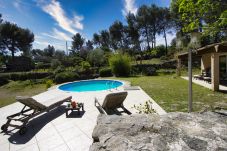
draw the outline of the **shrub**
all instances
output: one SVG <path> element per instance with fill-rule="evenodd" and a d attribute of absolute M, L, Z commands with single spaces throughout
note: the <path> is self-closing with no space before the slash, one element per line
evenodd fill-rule
<path fill-rule="evenodd" d="M 2 77 L 6 78 L 8 80 L 18 81 L 19 80 L 23 81 L 27 80 L 36 79 L 42 79 L 47 77 L 51 75 L 53 73 L 45 72 L 17 72 L 13 73 L 4 73 L 0 75 Z"/>
<path fill-rule="evenodd" d="M 0 76 L 0 86 L 4 85 L 8 83 L 8 79 L 5 77 Z"/>
<path fill-rule="evenodd" d="M 116 54 L 112 56 L 109 59 L 109 63 L 112 71 L 115 75 L 116 76 L 128 76 L 130 75 L 131 63 L 130 65 L 131 60 L 130 62 L 130 57 L 127 55 L 120 54 Z"/>
<path fill-rule="evenodd" d="M 57 67 L 61 65 L 61 62 L 57 59 L 52 59 L 51 63 L 51 67 L 52 69 L 56 69 Z"/>
<path fill-rule="evenodd" d="M 156 74 L 156 68 L 152 67 L 148 67 L 144 69 L 143 74 L 147 76 L 157 75 Z"/>
<path fill-rule="evenodd" d="M 81 64 L 83 70 L 89 70 L 91 66 L 89 62 L 85 61 L 82 61 Z"/>
<path fill-rule="evenodd" d="M 152 106 L 152 102 L 149 100 L 144 103 L 146 104 L 141 104 L 137 106 L 135 104 L 134 107 L 137 111 L 138 109 L 139 114 L 150 114 L 155 113 L 155 111 L 152 107 L 151 104 Z"/>
<path fill-rule="evenodd" d="M 68 82 L 72 81 L 77 80 L 79 79 L 79 75 L 77 73 L 73 72 L 62 72 L 57 74 L 56 73 L 54 80 L 55 82 L 59 84 L 59 83 Z"/>
<path fill-rule="evenodd" d="M 65 67 L 63 66 L 59 66 L 54 70 L 54 74 L 60 73 L 65 71 Z"/>
<path fill-rule="evenodd" d="M 99 66 L 103 65 L 105 57 L 104 59 L 104 51 L 101 49 L 96 49 L 94 50 L 89 52 L 88 57 L 88 61 L 89 61 L 91 65 L 95 66 Z"/>
<path fill-rule="evenodd" d="M 100 70 L 99 73 L 100 77 L 108 77 L 112 76 L 112 73 L 111 68 L 104 68 Z"/>
<path fill-rule="evenodd" d="M 53 85 L 53 81 L 49 79 L 49 80 L 46 81 L 46 87 L 47 89 L 51 87 Z"/>

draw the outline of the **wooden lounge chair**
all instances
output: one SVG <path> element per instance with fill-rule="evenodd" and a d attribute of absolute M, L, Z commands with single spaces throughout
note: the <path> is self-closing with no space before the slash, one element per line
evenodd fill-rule
<path fill-rule="evenodd" d="M 128 93 L 126 92 L 118 92 L 116 93 L 111 93 L 106 96 L 104 100 L 102 106 L 98 101 L 96 97 L 95 100 L 95 106 L 99 109 L 101 113 L 103 113 L 107 115 L 108 114 L 119 114 L 119 113 L 121 114 L 122 113 L 117 110 L 118 108 L 122 108 L 124 112 L 130 115 L 132 113 L 130 112 L 123 106 L 123 102 L 127 96 Z"/>
<path fill-rule="evenodd" d="M 20 129 L 19 132 L 20 136 L 21 135 L 25 134 L 27 130 L 26 125 L 28 124 L 29 120 L 39 115 L 44 112 L 48 112 L 53 109 L 60 106 L 65 102 L 71 101 L 72 97 L 73 96 L 58 96 L 55 98 L 48 100 L 44 101 L 41 103 L 30 97 L 25 97 L 19 96 L 15 98 L 17 99 L 16 100 L 21 103 L 25 105 L 24 106 L 20 112 L 14 114 L 7 117 L 7 121 L 6 124 L 2 125 L 1 129 L 3 132 L 7 132 L 9 126 L 14 127 L 18 129 Z M 11 121 L 17 121 L 22 122 L 22 125 L 17 125 L 11 124 Z M 25 114 L 26 113 L 28 114 Z"/>

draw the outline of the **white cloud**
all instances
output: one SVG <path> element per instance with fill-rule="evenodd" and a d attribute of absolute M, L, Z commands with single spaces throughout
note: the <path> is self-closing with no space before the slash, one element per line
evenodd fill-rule
<path fill-rule="evenodd" d="M 76 34 L 77 32 L 77 30 L 83 30 L 83 24 L 80 22 L 83 20 L 83 16 L 79 16 L 75 14 L 74 13 L 73 18 L 68 18 L 65 13 L 65 12 L 62 8 L 60 3 L 58 1 L 52 0 L 51 1 L 49 4 L 44 4 L 43 2 L 39 2 L 39 5 L 41 5 L 43 11 L 50 15 L 58 24 L 59 26 L 60 27 L 66 31 L 70 32 L 72 34 Z"/>
<path fill-rule="evenodd" d="M 123 8 L 122 12 L 125 17 L 129 12 L 135 14 L 136 14 L 138 9 L 135 5 L 135 0 L 124 0 L 124 10 Z"/>
<path fill-rule="evenodd" d="M 53 32 L 51 34 L 47 33 L 42 33 L 42 35 L 47 36 L 51 38 L 52 38 L 63 41 L 70 41 L 71 39 L 71 37 L 66 34 L 67 33 L 62 32 L 55 28 L 53 28 Z"/>

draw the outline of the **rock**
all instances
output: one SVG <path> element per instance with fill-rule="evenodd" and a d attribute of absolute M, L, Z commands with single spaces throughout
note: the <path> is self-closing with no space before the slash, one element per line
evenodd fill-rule
<path fill-rule="evenodd" d="M 157 115 L 139 115 L 124 116 L 110 115 L 112 116 L 101 115 L 98 117 L 97 124 L 93 132 L 92 136 L 94 141 L 90 148 L 90 151 L 130 151 L 137 150 L 150 151 L 148 150 L 157 151 L 163 151 L 167 150 L 178 151 L 204 151 L 209 150 L 214 151 L 223 150 L 227 151 L 227 116 L 219 114 L 212 112 L 206 112 L 201 114 L 199 113 L 170 113 L 161 116 Z"/>

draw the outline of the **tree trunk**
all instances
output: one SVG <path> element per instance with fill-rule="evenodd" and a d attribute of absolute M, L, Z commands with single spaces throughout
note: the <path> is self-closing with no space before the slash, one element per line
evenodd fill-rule
<path fill-rule="evenodd" d="M 148 29 L 146 27 L 145 31 L 146 33 L 146 37 L 148 48 L 149 51 L 150 49 L 149 38 Z"/>
<path fill-rule="evenodd" d="M 165 51 L 166 56 L 168 52 L 167 47 L 167 41 L 165 28 L 163 28 L 163 30 L 165 41 L 166 53 Z"/>

